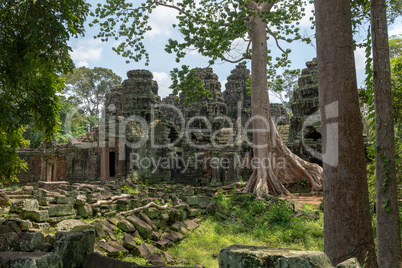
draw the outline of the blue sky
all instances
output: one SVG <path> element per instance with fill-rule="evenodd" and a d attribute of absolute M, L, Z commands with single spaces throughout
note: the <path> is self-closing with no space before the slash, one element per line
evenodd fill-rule
<path fill-rule="evenodd" d="M 98 29 L 87 27 L 85 37 L 70 40 L 69 44 L 72 49 L 71 55 L 76 67 L 85 66 L 89 68 L 100 67 L 108 68 L 113 70 L 113 72 L 125 79 L 127 71 L 134 69 L 146 69 L 152 72 L 159 86 L 159 95 L 163 97 L 171 93 L 169 72 L 175 67 L 179 67 L 183 64 L 189 65 L 193 68 L 198 67 L 208 67 L 207 59 L 194 52 L 190 52 L 184 60 L 177 65 L 174 56 L 169 54 L 164 51 L 165 44 L 169 38 L 181 38 L 177 31 L 170 26 L 176 21 L 176 12 L 164 7 L 159 7 L 151 15 L 150 24 L 153 29 L 145 35 L 145 46 L 150 55 L 150 62 L 149 66 L 145 66 L 145 61 L 125 63 L 126 59 L 116 54 L 112 49 L 119 41 L 111 41 L 104 43 L 92 37 L 97 33 Z M 280 43 L 284 49 L 289 48 L 293 50 L 289 57 L 292 62 L 292 69 L 300 69 L 305 68 L 305 62 L 310 60 L 317 55 L 314 45 L 316 40 L 313 40 L 313 46 L 300 42 L 289 44 L 285 42 Z M 222 84 L 221 91 L 225 90 L 226 77 L 230 75 L 230 71 L 235 68 L 235 64 L 227 63 L 219 63 L 213 66 L 213 70 L 218 75 L 219 80 Z M 356 49 L 355 56 L 358 84 L 363 83 L 364 75 L 364 50 Z M 313 37 L 314 32 L 310 29 L 311 23 L 309 19 L 313 5 L 309 4 L 306 9 L 306 16 L 300 23 L 302 34 Z M 389 27 L 389 35 L 393 35 L 402 34 L 402 19 L 398 18 L 396 22 Z M 270 40 L 268 44 L 270 49 L 274 52 L 273 56 L 280 55 L 280 51 L 275 46 L 273 40 Z M 366 32 L 354 36 L 358 42 L 366 37 Z M 278 99 L 270 94 L 270 102 L 279 102 Z M 98 1 L 88 1 L 95 6 Z M 238 48 L 242 48 L 242 44 L 237 44 Z M 92 18 L 88 18 L 89 23 Z"/>

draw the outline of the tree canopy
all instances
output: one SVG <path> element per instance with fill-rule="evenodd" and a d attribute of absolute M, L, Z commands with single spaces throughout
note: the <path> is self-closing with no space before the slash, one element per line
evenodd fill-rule
<path fill-rule="evenodd" d="M 70 48 L 67 44 L 67 40 L 72 36 L 76 36 L 84 33 L 83 23 L 88 11 L 88 4 L 83 0 L 68 0 L 64 1 L 50 0 L 5 0 L 0 3 L 0 136 L 0 181 L 15 179 L 15 175 L 24 165 L 16 153 L 16 149 L 28 145 L 22 137 L 24 127 L 33 121 L 34 128 L 44 130 L 45 139 L 51 140 L 58 126 L 59 101 L 56 93 L 62 91 L 65 82 L 58 75 L 71 70 L 74 66 L 69 54 Z"/>
<path fill-rule="evenodd" d="M 73 72 L 64 76 L 66 80 L 66 93 L 71 95 L 71 101 L 73 98 L 75 102 L 87 115 L 99 117 L 100 116 L 101 108 L 105 100 L 106 93 L 109 92 L 112 87 L 120 84 L 122 79 L 111 70 L 106 68 L 98 67 L 91 69 L 84 67 L 73 69 Z"/>

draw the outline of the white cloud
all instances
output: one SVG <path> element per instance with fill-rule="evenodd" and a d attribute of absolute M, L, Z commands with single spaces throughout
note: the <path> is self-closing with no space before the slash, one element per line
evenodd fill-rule
<path fill-rule="evenodd" d="M 102 59 L 102 55 L 103 51 L 102 43 L 100 40 L 90 39 L 84 39 L 76 42 L 75 46 L 72 46 L 72 52 L 70 52 L 71 57 L 76 64 L 78 65 L 82 64 L 82 66 L 88 66 L 90 62 L 91 63 L 98 62 Z"/>
<path fill-rule="evenodd" d="M 169 76 L 167 73 L 163 72 L 153 72 L 154 80 L 156 80 L 158 84 L 159 88 L 158 95 L 162 98 L 167 96 L 172 93 L 172 90 L 168 87 L 171 85 L 171 81 Z"/>
<path fill-rule="evenodd" d="M 157 36 L 168 37 L 172 35 L 172 28 L 171 24 L 178 23 L 178 21 L 176 17 L 178 13 L 177 11 L 169 8 L 163 7 L 158 7 L 151 13 L 150 18 L 148 23 L 152 28 L 152 30 L 146 33 L 145 32 L 145 37 L 150 37 L 152 38 Z"/>
<path fill-rule="evenodd" d="M 364 70 L 365 66 L 365 60 L 366 62 L 365 53 L 365 48 L 357 48 L 354 53 L 355 57 L 356 72 L 357 71 Z"/>

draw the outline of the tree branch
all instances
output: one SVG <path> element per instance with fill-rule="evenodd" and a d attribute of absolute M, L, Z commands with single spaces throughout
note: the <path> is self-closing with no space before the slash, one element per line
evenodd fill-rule
<path fill-rule="evenodd" d="M 286 56 L 286 58 L 281 61 L 279 65 L 279 66 L 283 66 L 282 65 L 288 58 L 288 53 L 284 50 L 283 50 L 279 44 L 278 40 L 274 33 L 270 30 L 268 26 L 266 26 L 266 28 L 268 32 L 275 40 L 277 46 Z"/>
<path fill-rule="evenodd" d="M 206 22 L 201 20 L 200 20 L 193 15 L 187 12 L 181 8 L 177 6 L 172 4 L 172 5 L 164 3 L 158 1 L 154 1 L 149 4 L 149 5 L 136 8 L 125 8 L 125 10 L 137 11 L 142 10 L 146 10 L 152 7 L 153 5 L 162 6 L 174 9 L 178 11 L 182 14 L 199 22 Z"/>
<path fill-rule="evenodd" d="M 242 60 L 249 59 L 247 56 L 243 56 L 243 57 L 237 60 L 230 60 L 223 56 L 222 55 L 223 60 L 224 60 L 230 63 L 238 63 L 242 61 Z"/>

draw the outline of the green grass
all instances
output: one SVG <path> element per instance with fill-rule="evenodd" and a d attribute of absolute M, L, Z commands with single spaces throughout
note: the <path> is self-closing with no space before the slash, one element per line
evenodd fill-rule
<path fill-rule="evenodd" d="M 218 255 L 220 250 L 231 245 L 235 244 L 276 247 L 297 249 L 318 250 L 323 251 L 323 214 L 310 207 L 306 207 L 303 212 L 317 214 L 317 219 L 308 219 L 305 217 L 292 217 L 294 213 L 291 209 L 285 202 L 274 200 L 269 202 L 265 202 L 257 200 L 253 197 L 245 195 L 239 200 L 235 197 L 229 197 L 221 195 L 217 199 L 220 206 L 219 212 L 228 218 L 223 220 L 218 214 L 209 216 L 200 222 L 200 227 L 188 235 L 184 240 L 179 243 L 174 245 L 168 252 L 175 257 L 187 259 L 191 265 L 201 264 L 206 267 L 218 267 L 218 259 L 212 255 Z"/>

